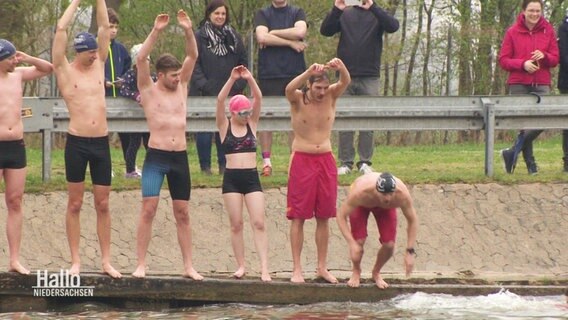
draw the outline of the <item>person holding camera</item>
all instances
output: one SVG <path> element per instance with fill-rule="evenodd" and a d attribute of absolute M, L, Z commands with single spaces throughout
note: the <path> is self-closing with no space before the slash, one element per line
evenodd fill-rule
<path fill-rule="evenodd" d="M 334 6 L 322 23 L 320 30 L 321 35 L 330 37 L 340 32 L 337 53 L 337 57 L 343 61 L 351 76 L 351 82 L 344 95 L 379 95 L 379 78 L 382 52 L 383 48 L 383 33 L 395 33 L 399 28 L 399 21 L 371 0 L 359 1 L 359 5 L 351 5 L 353 0 L 335 0 Z M 343 175 L 349 173 L 353 170 L 355 155 L 353 131 L 341 131 L 339 135 L 338 157 L 339 162 L 338 174 Z M 356 169 L 362 173 L 368 173 L 373 171 L 371 161 L 374 147 L 373 136 L 373 131 L 360 131 L 357 150 L 359 157 Z"/>

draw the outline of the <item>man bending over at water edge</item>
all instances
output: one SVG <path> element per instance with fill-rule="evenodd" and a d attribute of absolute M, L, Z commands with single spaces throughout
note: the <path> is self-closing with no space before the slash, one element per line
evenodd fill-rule
<path fill-rule="evenodd" d="M 350 257 L 352 261 L 352 275 L 347 284 L 352 287 L 359 287 L 361 274 L 361 263 L 363 255 L 365 241 L 367 237 L 367 226 L 368 218 L 371 212 L 375 218 L 379 231 L 380 236 L 379 240 L 382 245 L 377 254 L 376 261 L 372 271 L 372 277 L 378 288 L 383 289 L 389 287 L 380 274 L 381 269 L 393 255 L 395 246 L 397 222 L 397 208 L 400 208 L 407 221 L 407 243 L 404 261 L 407 276 L 411 275 L 414 265 L 414 260 L 416 253 L 414 248 L 416 240 L 418 225 L 418 220 L 411 196 L 405 184 L 399 179 L 388 173 L 379 173 L 373 172 L 361 176 L 355 180 L 351 186 L 346 199 L 342 204 L 338 212 L 337 222 L 340 229 L 349 246 Z"/>

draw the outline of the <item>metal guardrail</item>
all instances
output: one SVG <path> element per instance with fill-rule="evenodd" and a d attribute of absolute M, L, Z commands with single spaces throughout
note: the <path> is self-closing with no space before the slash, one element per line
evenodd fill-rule
<path fill-rule="evenodd" d="M 568 129 L 568 96 L 559 95 L 539 96 L 525 95 L 521 96 L 410 97 L 391 97 L 345 96 L 338 99 L 334 130 L 340 131 L 359 130 L 409 130 L 413 131 L 434 130 L 485 130 L 485 175 L 493 177 L 494 146 L 495 130 L 506 129 Z M 43 181 L 50 179 L 51 132 L 66 132 L 69 122 L 69 115 L 62 98 L 24 98 L 24 107 L 32 108 L 33 116 L 24 119 L 25 132 L 43 132 Z M 139 132 L 148 130 L 143 110 L 134 101 L 123 98 L 107 98 L 107 117 L 110 132 Z M 187 132 L 216 131 L 215 116 L 215 97 L 192 97 L 188 98 Z M 291 131 L 288 101 L 283 97 L 264 97 L 259 130 L 284 131 Z"/>

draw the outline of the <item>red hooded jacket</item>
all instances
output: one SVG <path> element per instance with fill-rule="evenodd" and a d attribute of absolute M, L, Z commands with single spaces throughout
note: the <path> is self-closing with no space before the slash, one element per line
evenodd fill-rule
<path fill-rule="evenodd" d="M 542 17 L 531 31 L 525 26 L 525 16 L 521 13 L 514 24 L 508 29 L 503 40 L 499 57 L 499 63 L 501 67 L 510 73 L 506 84 L 541 85 L 551 85 L 551 79 L 550 69 L 558 65 L 559 59 L 559 51 L 555 31 L 552 25 Z M 524 63 L 532 57 L 532 51 L 539 50 L 544 54 L 544 58 L 539 61 L 540 69 L 531 74 L 524 70 Z"/>

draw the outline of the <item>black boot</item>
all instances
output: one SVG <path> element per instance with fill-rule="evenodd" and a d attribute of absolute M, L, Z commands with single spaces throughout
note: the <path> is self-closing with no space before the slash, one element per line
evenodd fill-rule
<path fill-rule="evenodd" d="M 522 151 L 524 160 L 525 160 L 526 166 L 527 166 L 528 174 L 533 175 L 537 174 L 538 172 L 538 168 L 536 164 L 535 159 L 533 155 L 533 148 L 532 141 L 528 142 L 526 142 Z"/>

